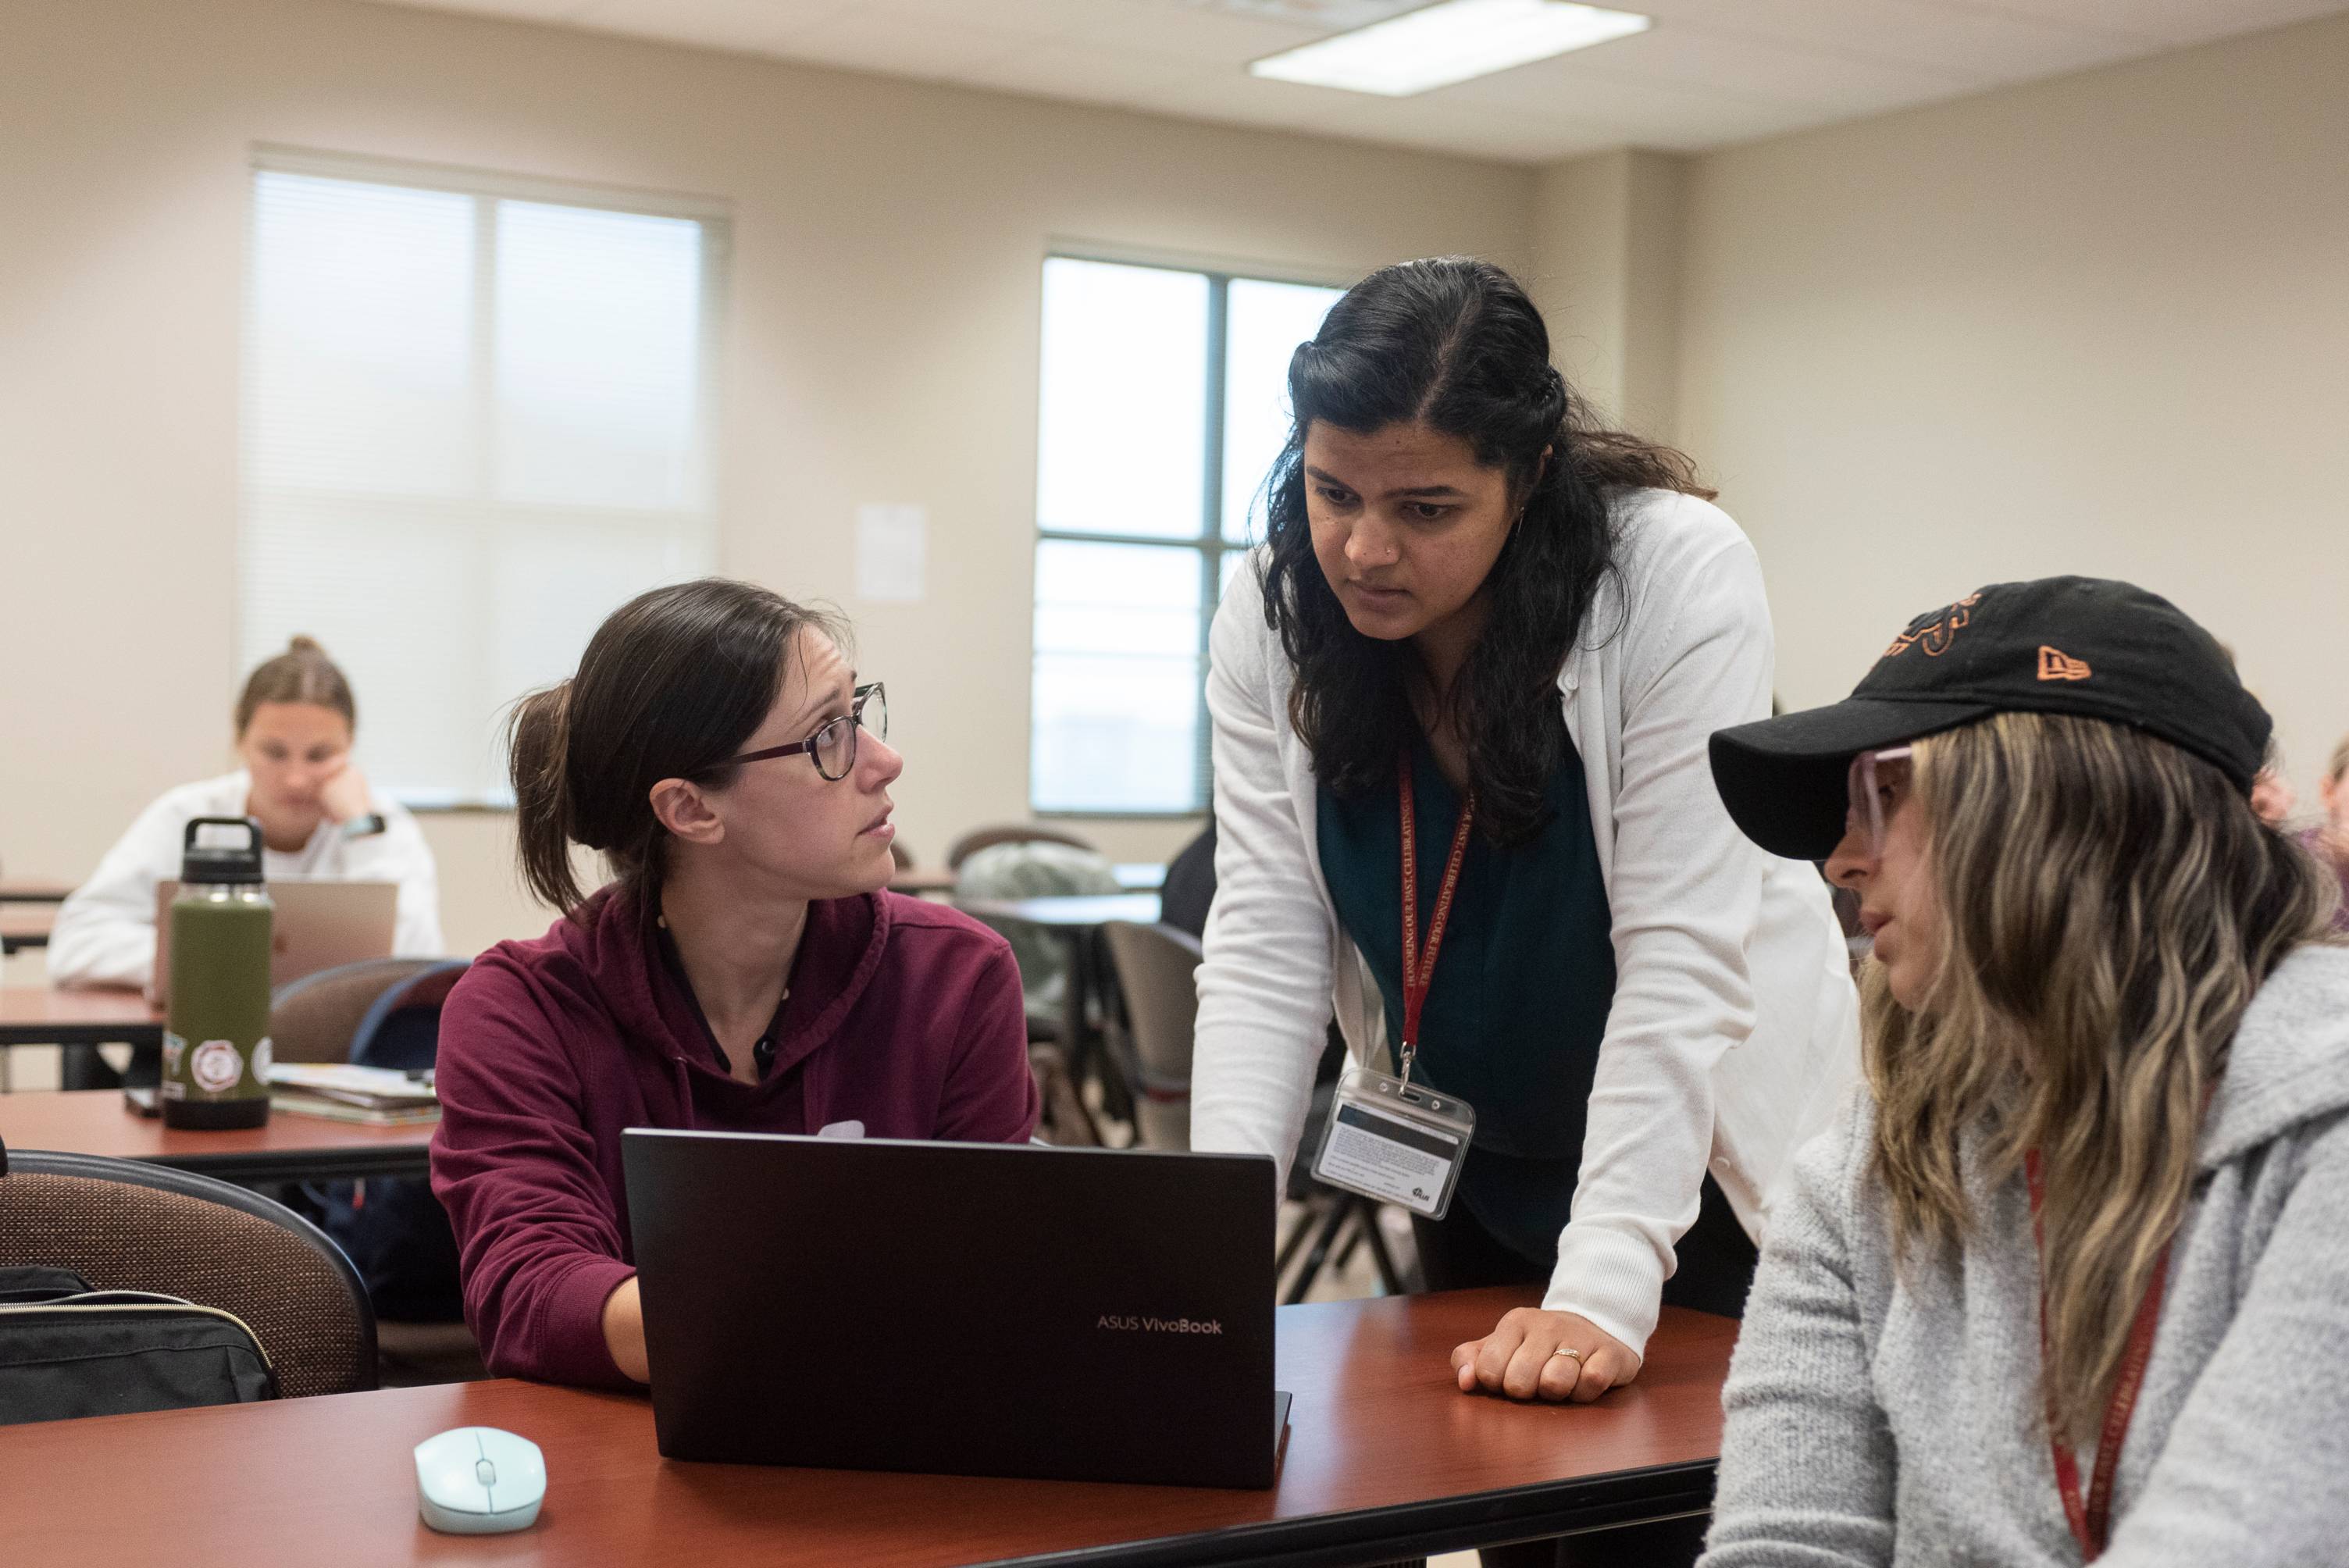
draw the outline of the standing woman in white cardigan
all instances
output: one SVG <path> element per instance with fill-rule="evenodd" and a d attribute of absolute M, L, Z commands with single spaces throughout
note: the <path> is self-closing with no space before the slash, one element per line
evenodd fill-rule
<path fill-rule="evenodd" d="M 357 707 L 347 677 L 312 638 L 298 636 L 250 674 L 233 711 L 238 771 L 171 789 L 142 810 L 90 875 L 61 905 L 47 952 L 47 970 L 51 985 L 146 986 L 151 978 L 156 953 L 155 897 L 158 882 L 179 876 L 186 822 L 202 816 L 251 816 L 264 830 L 265 874 L 274 879 L 393 881 L 398 884 L 393 954 L 428 957 L 443 952 L 433 858 L 413 818 L 398 804 L 377 797 L 352 758 Z"/>
<path fill-rule="evenodd" d="M 1402 779 L 1413 785 L 1422 933 L 1428 927 L 1463 805 L 1474 811 L 1455 900 L 1427 996 L 1413 1082 L 1469 1101 L 1478 1123 L 1449 1217 L 1415 1222 L 1432 1286 L 1546 1281 L 1543 1308 L 1514 1311 L 1452 1357 L 1462 1387 L 1526 1398 L 1591 1400 L 1635 1374 L 1662 1300 L 1736 1312 L 1750 1277 L 1761 1217 L 1795 1142 L 1824 1125 L 1857 1066 L 1856 1002 L 1826 889 L 1811 867 L 1764 856 L 1744 840 L 1713 790 L 1706 754 L 1712 730 L 1767 715 L 1773 640 L 1755 552 L 1673 451 L 1589 425 L 1549 362 L 1547 329 L 1522 289 L 1496 266 L 1456 257 L 1384 268 L 1350 290 L 1290 363 L 1293 437 L 1269 480 L 1268 542 L 1221 604 L 1210 640 L 1218 890 L 1205 939 L 1194 1081 L 1194 1146 L 1291 1157 L 1332 1006 L 1357 1059 L 1401 1033 Z"/>

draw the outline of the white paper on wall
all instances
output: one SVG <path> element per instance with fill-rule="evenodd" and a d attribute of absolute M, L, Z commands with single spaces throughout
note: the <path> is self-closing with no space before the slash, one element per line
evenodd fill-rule
<path fill-rule="evenodd" d="M 858 505 L 856 515 L 856 575 L 858 597 L 868 602 L 916 603 L 925 596 L 927 510 L 919 504 L 867 502 Z"/>

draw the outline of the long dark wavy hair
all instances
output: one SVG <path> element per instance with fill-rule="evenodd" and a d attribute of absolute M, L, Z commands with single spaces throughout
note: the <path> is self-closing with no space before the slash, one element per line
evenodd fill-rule
<path fill-rule="evenodd" d="M 1544 796 L 1566 748 L 1556 681 L 1580 636 L 1600 581 L 1616 566 L 1611 503 L 1622 490 L 1660 487 L 1710 499 L 1684 454 L 1599 424 L 1550 363 L 1547 326 L 1521 286 L 1502 268 L 1472 257 L 1442 257 L 1388 266 L 1361 280 L 1331 308 L 1316 336 L 1295 350 L 1288 376 L 1294 427 L 1267 483 L 1268 552 L 1259 568 L 1267 615 L 1296 672 L 1288 717 L 1312 752 L 1319 780 L 1342 798 L 1381 786 L 1417 725 L 1404 685 L 1413 655 L 1406 643 L 1373 639 L 1355 630 L 1315 558 L 1308 515 L 1302 446 L 1316 419 L 1358 434 L 1413 421 L 1467 442 L 1480 463 L 1504 471 L 1510 504 L 1524 510 L 1480 590 L 1489 597 L 1489 620 L 1449 693 L 1440 693 L 1465 741 L 1482 832 L 1503 847 L 1537 837 L 1550 814 Z"/>

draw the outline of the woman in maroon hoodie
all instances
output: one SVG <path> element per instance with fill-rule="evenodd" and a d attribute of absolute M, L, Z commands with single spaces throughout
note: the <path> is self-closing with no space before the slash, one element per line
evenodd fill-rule
<path fill-rule="evenodd" d="M 889 894 L 891 785 L 903 761 L 886 744 L 882 687 L 857 685 L 836 624 L 747 583 L 709 579 L 649 592 L 614 613 L 591 641 L 574 677 L 520 703 L 510 733 L 523 877 L 538 897 L 566 913 L 542 939 L 493 946 L 453 990 L 442 1015 L 437 1081 L 444 1116 L 432 1145 L 432 1182 L 459 1238 L 467 1317 L 494 1373 L 621 1387 L 649 1377 L 625 1198 L 620 1133 L 627 1126 L 804 1133 L 836 1128 L 887 1138 L 1017 1142 L 1037 1119 L 1019 973 L 1002 938 L 949 908 Z M 574 844 L 603 852 L 616 880 L 584 900 L 571 858 Z"/>

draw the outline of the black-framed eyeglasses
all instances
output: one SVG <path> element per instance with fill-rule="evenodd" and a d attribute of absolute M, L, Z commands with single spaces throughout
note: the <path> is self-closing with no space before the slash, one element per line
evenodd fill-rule
<path fill-rule="evenodd" d="M 805 753 L 811 756 L 821 777 L 833 782 L 846 778 L 855 764 L 859 732 L 869 727 L 883 741 L 888 737 L 885 683 L 875 682 L 854 688 L 849 714 L 829 720 L 807 739 L 739 755 L 715 765 L 720 768 Z"/>

